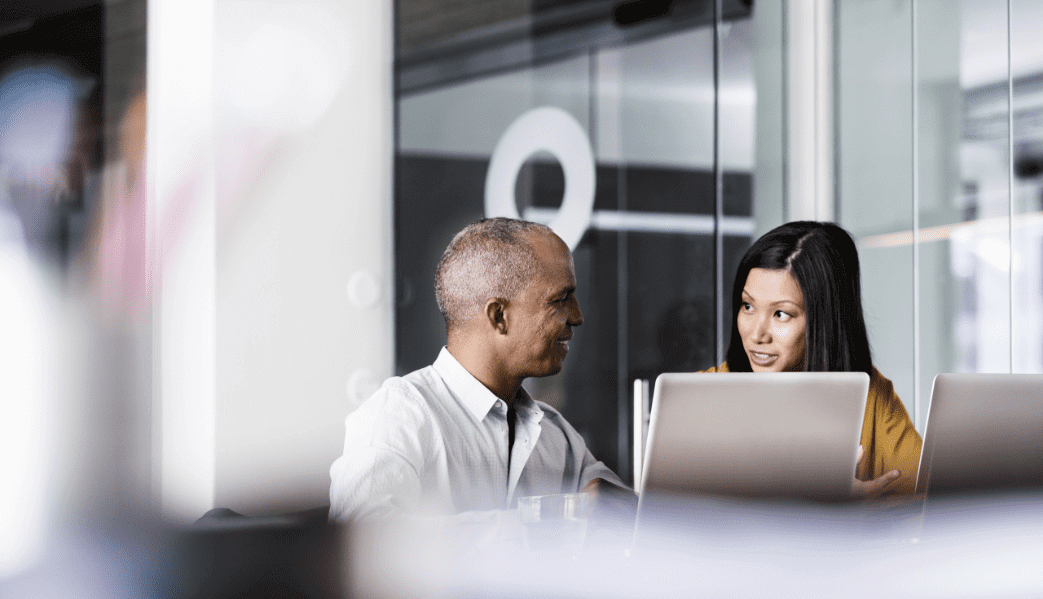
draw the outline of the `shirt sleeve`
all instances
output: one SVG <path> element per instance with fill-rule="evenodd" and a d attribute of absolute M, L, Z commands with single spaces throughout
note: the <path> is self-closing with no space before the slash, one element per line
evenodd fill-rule
<path fill-rule="evenodd" d="M 580 480 L 578 490 L 582 489 L 593 480 L 600 479 L 622 489 L 631 490 L 629 486 L 625 485 L 619 477 L 609 468 L 602 462 L 596 459 L 589 450 L 584 447 L 584 456 L 582 469 L 580 475 Z"/>
<path fill-rule="evenodd" d="M 874 373 L 867 410 L 872 410 L 872 425 L 864 427 L 862 444 L 866 447 L 866 468 L 859 467 L 860 480 L 872 480 L 892 470 L 898 470 L 901 476 L 891 486 L 889 493 L 902 494 L 912 494 L 915 490 L 922 440 L 900 399 L 894 391 L 892 383 L 878 373 Z"/>
<path fill-rule="evenodd" d="M 894 493 L 909 494 L 914 493 L 918 470 L 922 441 L 902 403 L 896 395 L 892 393 L 889 404 L 880 416 L 880 425 L 883 431 L 884 443 L 880 474 L 896 469 L 901 472 L 900 478 L 894 485 Z"/>
<path fill-rule="evenodd" d="M 330 519 L 353 520 L 372 517 L 385 517 L 417 510 L 421 502 L 422 482 L 421 476 L 424 460 L 423 441 L 425 430 L 430 428 L 419 400 L 411 396 L 409 387 L 403 381 L 392 379 L 345 420 L 345 440 L 343 453 L 331 466 Z"/>
<path fill-rule="evenodd" d="M 576 492 L 582 489 L 593 480 L 600 479 L 620 488 L 630 490 L 614 472 L 602 462 L 596 459 L 587 447 L 583 438 L 576 429 L 571 426 L 560 413 L 553 409 L 554 419 L 565 434 L 569 444 L 575 453 L 582 456 L 577 488 L 572 491 Z M 541 404 L 544 410 L 551 410 L 547 405 Z"/>

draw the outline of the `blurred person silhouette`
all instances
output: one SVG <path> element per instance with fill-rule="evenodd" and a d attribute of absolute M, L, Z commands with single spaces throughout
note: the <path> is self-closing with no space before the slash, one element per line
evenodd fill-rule
<path fill-rule="evenodd" d="M 735 316 L 731 324 L 731 334 L 725 362 L 705 372 L 865 372 L 871 376 L 853 489 L 856 495 L 869 498 L 892 494 L 910 494 L 914 492 L 922 441 L 890 381 L 873 366 L 861 300 L 859 263 L 856 245 L 847 231 L 832 223 L 803 221 L 786 223 L 766 233 L 751 246 L 740 261 L 734 282 L 731 303 Z"/>
<path fill-rule="evenodd" d="M 562 369 L 574 328 L 583 323 L 571 253 L 565 243 L 546 226 L 505 218 L 492 218 L 471 223 L 455 236 L 439 261 L 435 281 L 436 298 L 446 324 L 448 342 L 432 365 L 403 376 L 388 379 L 378 391 L 347 417 L 344 453 L 331 467 L 331 518 L 350 520 L 406 514 L 440 515 L 511 509 L 519 497 L 589 491 L 609 496 L 626 487 L 608 467 L 594 458 L 577 431 L 553 408 L 532 398 L 522 387 L 523 379 L 557 374 Z"/>
<path fill-rule="evenodd" d="M 9 64 L 0 79 L 0 399 L 0 479 L 9 483 L 0 497 L 0 581 L 5 581 L 34 568 L 46 552 L 58 519 L 54 510 L 64 491 L 61 479 L 64 404 L 60 403 L 63 379 L 69 358 L 60 320 L 62 315 L 51 234 L 62 208 L 76 184 L 67 165 L 72 161 L 80 84 L 59 62 L 49 61 L 43 64 Z"/>
<path fill-rule="evenodd" d="M 43 552 L 52 518 L 49 508 L 56 496 L 54 476 L 57 435 L 53 421 L 56 414 L 54 379 L 58 376 L 50 368 L 59 346 L 54 337 L 54 286 L 27 251 L 18 217 L 0 203 L 0 353 L 0 479 L 7 483 L 0 497 L 0 570 L 0 581 L 33 565 Z"/>
<path fill-rule="evenodd" d="M 139 91 L 130 96 L 118 125 L 119 138 L 114 160 L 109 165 L 106 173 L 101 214 L 92 233 L 83 267 L 84 284 L 90 292 L 96 295 L 104 314 L 110 315 L 115 321 L 133 325 L 145 319 L 150 310 L 155 273 L 156 254 L 153 242 L 146 233 L 147 211 L 145 156 L 147 92 L 140 84 Z"/>
<path fill-rule="evenodd" d="M 0 81 L 0 168 L 2 172 L 4 204 L 18 218 L 22 240 L 35 257 L 63 270 L 80 249 L 97 196 L 100 165 L 100 87 L 96 80 L 56 59 L 44 60 L 25 59 L 8 65 Z"/>

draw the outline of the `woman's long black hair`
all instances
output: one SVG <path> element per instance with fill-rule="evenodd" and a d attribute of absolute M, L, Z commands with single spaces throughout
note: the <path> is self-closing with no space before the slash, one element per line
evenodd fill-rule
<path fill-rule="evenodd" d="M 747 278 L 751 269 L 788 270 L 793 274 L 803 294 L 806 318 L 805 349 L 805 371 L 862 371 L 872 376 L 872 361 L 861 301 L 859 261 L 854 241 L 844 229 L 832 223 L 805 221 L 786 223 L 770 231 L 757 240 L 744 255 L 738 267 L 733 287 L 732 302 L 731 338 L 726 357 L 729 370 L 737 372 L 752 370 L 739 333 L 737 319 Z"/>

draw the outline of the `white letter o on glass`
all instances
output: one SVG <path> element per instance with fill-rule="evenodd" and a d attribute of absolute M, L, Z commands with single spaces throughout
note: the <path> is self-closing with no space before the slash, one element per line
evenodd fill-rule
<path fill-rule="evenodd" d="M 571 249 L 575 249 L 590 223 L 595 196 L 595 166 L 592 149 L 586 132 L 571 114 L 557 107 L 540 107 L 522 114 L 506 130 L 494 149 L 488 169 L 485 188 L 485 217 L 499 217 L 520 218 L 514 192 L 517 175 L 527 159 L 539 151 L 550 152 L 560 163 L 564 173 L 565 189 L 561 207 L 549 226 Z"/>

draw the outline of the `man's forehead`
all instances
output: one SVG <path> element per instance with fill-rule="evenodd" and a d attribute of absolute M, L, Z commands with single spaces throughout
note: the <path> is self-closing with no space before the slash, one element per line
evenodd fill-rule
<path fill-rule="evenodd" d="M 568 288 L 574 288 L 576 284 L 572 256 L 568 248 L 556 234 L 541 231 L 530 235 L 529 242 L 530 247 L 537 259 L 539 272 L 531 283 L 539 282 L 538 287 L 547 292 L 557 293 Z"/>
<path fill-rule="evenodd" d="M 535 254 L 545 262 L 559 261 L 563 259 L 567 262 L 571 262 L 571 253 L 565 243 L 553 232 L 540 230 L 527 234 L 527 241 L 529 246 Z"/>

